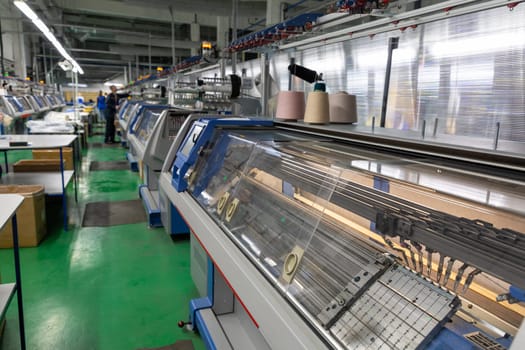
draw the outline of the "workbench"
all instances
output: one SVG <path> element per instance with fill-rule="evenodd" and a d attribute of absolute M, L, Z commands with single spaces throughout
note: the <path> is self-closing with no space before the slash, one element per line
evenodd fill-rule
<path fill-rule="evenodd" d="M 76 167 L 76 157 L 73 157 L 73 170 L 65 170 L 63 159 L 63 148 L 71 146 L 77 140 L 77 135 L 2 135 L 0 138 L 0 151 L 4 151 L 5 167 L 5 174 L 0 174 L 0 184 L 9 185 L 44 185 L 46 196 L 61 196 L 63 205 L 63 216 L 64 230 L 68 230 L 68 219 L 67 194 L 66 189 L 69 183 L 73 180 L 74 184 L 75 200 L 78 201 L 78 183 Z M 60 154 L 60 172 L 8 173 L 8 167 L 7 152 L 21 150 L 33 150 L 36 149 L 58 149 Z M 13 145 L 13 142 L 22 142 L 26 144 Z"/>

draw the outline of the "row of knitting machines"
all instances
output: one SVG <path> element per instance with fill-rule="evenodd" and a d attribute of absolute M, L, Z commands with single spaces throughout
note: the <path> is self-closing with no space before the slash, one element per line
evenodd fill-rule
<path fill-rule="evenodd" d="M 201 297 L 190 301 L 190 317 L 178 325 L 198 331 L 209 349 L 525 349 L 525 292 L 525 188 L 522 154 L 493 155 L 490 151 L 454 150 L 446 146 L 350 132 L 331 134 L 301 123 L 281 123 L 269 120 L 202 114 L 148 102 L 128 102 L 119 110 L 123 142 L 128 144 L 131 167 L 143 169 L 144 184 L 139 189 L 152 226 L 163 226 L 170 235 L 190 235 L 191 244 L 191 273 Z"/>

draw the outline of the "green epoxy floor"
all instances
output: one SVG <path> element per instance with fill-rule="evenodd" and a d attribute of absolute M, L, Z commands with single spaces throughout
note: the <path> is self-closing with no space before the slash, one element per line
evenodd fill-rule
<path fill-rule="evenodd" d="M 66 233 L 62 227 L 60 204 L 48 203 L 49 219 L 47 237 L 38 248 L 25 248 L 21 250 L 21 259 L 26 328 L 27 349 L 57 350 L 110 349 L 115 350 L 134 349 L 167 345 L 181 339 L 191 339 L 196 350 L 205 348 L 198 335 L 178 328 L 177 321 L 188 319 L 188 301 L 198 295 L 190 276 L 189 261 L 189 241 L 173 242 L 163 229 L 149 229 L 146 223 L 99 228 L 81 228 L 80 224 L 84 206 L 87 202 L 138 199 L 139 174 L 128 171 L 88 171 L 89 161 L 125 160 L 125 150 L 120 147 L 110 148 L 92 148 L 85 152 L 79 186 L 79 202 L 75 205 L 72 187 L 69 188 L 70 228 Z M 1 349 L 18 349 L 18 328 L 15 298 L 9 311 Z M 12 250 L 2 249 L 0 253 L 0 270 L 2 282 L 14 281 L 14 275 Z M 9 162 L 32 157 L 27 152 L 9 153 Z M 99 142 L 103 139 L 98 136 L 90 141 Z"/>

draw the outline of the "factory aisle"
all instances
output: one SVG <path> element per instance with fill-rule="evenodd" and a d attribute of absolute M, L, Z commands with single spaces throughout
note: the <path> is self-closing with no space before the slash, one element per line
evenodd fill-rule
<path fill-rule="evenodd" d="M 26 248 L 21 250 L 21 259 L 25 308 L 27 349 L 74 350 L 95 349 L 128 350 L 165 346 L 181 339 L 192 339 L 195 349 L 205 349 L 198 335 L 177 328 L 177 321 L 188 319 L 188 301 L 198 295 L 190 276 L 189 241 L 173 242 L 163 229 L 148 229 L 146 223 L 104 227 L 80 227 L 83 208 L 88 202 L 138 199 L 139 175 L 128 170 L 112 171 L 89 171 L 89 162 L 95 161 L 125 160 L 125 149 L 115 147 L 89 148 L 83 162 L 78 207 L 72 210 L 69 232 L 64 232 L 61 224 L 60 207 L 55 203 L 48 203 L 48 235 L 38 248 Z M 12 302 L 7 318 L 7 322 L 2 341 L 2 349 L 18 349 L 18 335 L 16 302 Z M 0 253 L 0 269 L 2 282 L 14 281 L 12 250 L 2 249 Z M 75 207 L 72 187 L 69 196 L 70 207 Z M 101 142 L 102 138 L 97 136 L 90 142 Z"/>

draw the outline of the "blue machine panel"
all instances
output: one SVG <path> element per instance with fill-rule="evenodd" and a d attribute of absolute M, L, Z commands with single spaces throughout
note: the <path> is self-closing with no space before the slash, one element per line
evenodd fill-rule
<path fill-rule="evenodd" d="M 34 99 L 38 105 L 40 109 L 44 108 L 46 107 L 43 102 L 41 98 L 41 96 L 34 95 Z"/>
<path fill-rule="evenodd" d="M 177 153 L 177 156 L 172 169 L 173 177 L 172 184 L 178 192 L 182 192 L 186 190 L 188 186 L 186 175 L 188 171 L 195 163 L 198 157 L 200 150 L 209 142 L 213 135 L 215 128 L 220 127 L 235 127 L 258 126 L 273 126 L 272 120 L 242 119 L 230 118 L 232 119 L 202 119 L 194 123 L 192 128 L 182 143 Z"/>
<path fill-rule="evenodd" d="M 126 112 L 127 108 L 128 108 L 133 104 L 126 100 L 121 104 L 118 115 L 118 119 L 121 120 L 122 120 L 124 115 Z"/>
<path fill-rule="evenodd" d="M 136 126 L 139 121 L 143 116 L 146 111 L 161 111 L 166 109 L 170 106 L 162 105 L 141 104 L 132 118 L 128 131 L 130 134 L 134 134 L 136 131 Z"/>
<path fill-rule="evenodd" d="M 24 109 L 23 108 L 22 104 L 13 96 L 5 96 L 7 100 L 17 112 L 23 112 Z"/>
<path fill-rule="evenodd" d="M 425 348 L 427 350 L 476 350 L 480 348 L 475 344 L 475 339 L 483 339 L 487 346 L 493 349 L 509 348 L 513 339 L 512 337 L 506 337 L 496 338 L 489 336 L 473 325 L 456 316 L 454 316 L 441 330 L 437 335 Z"/>
<path fill-rule="evenodd" d="M 519 288 L 514 286 L 510 286 L 509 288 L 509 292 L 510 296 L 519 302 L 525 303 L 525 290 Z"/>

